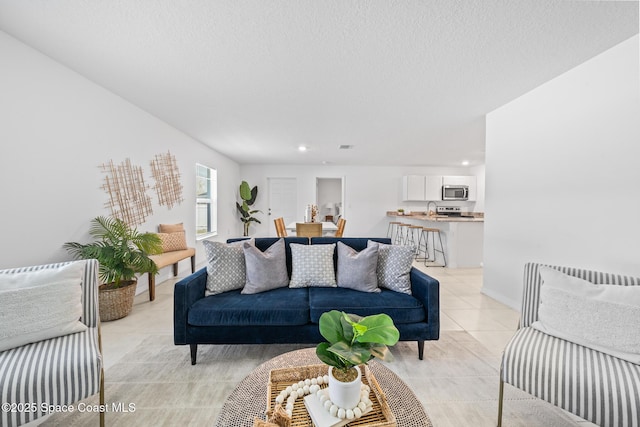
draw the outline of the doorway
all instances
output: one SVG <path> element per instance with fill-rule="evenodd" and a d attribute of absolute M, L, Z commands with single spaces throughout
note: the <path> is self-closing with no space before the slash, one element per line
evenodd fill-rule
<path fill-rule="evenodd" d="M 276 236 L 275 225 L 274 227 L 273 220 L 280 217 L 283 217 L 285 225 L 295 221 L 297 217 L 296 213 L 297 207 L 297 182 L 296 178 L 267 178 L 268 184 L 268 211 L 269 225 L 268 223 L 269 236 Z"/>
<path fill-rule="evenodd" d="M 316 204 L 317 204 L 321 221 L 328 221 L 336 223 L 340 217 L 344 216 L 344 178 L 322 178 L 316 177 Z"/>

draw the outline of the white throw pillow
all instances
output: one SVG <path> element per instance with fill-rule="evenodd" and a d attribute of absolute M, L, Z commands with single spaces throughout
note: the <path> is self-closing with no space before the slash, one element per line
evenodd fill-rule
<path fill-rule="evenodd" d="M 87 326 L 79 320 L 83 314 L 82 299 L 82 282 L 84 274 L 84 262 L 75 262 L 64 266 L 27 272 L 0 274 L 0 344 L 0 351 L 6 350 L 42 340 L 49 339 L 86 330 Z"/>
<path fill-rule="evenodd" d="M 336 280 L 333 259 L 336 244 L 325 244 L 307 245 L 291 243 L 290 245 L 292 256 L 292 270 L 291 279 L 289 285 L 291 288 L 312 287 L 336 287 Z"/>
<path fill-rule="evenodd" d="M 540 267 L 540 274 L 543 280 L 540 291 L 540 304 L 538 310 L 538 322 L 534 322 L 533 327 L 546 333 L 609 354 L 640 365 L 640 286 L 628 286 L 609 284 L 595 284 L 588 281 L 568 275 L 548 267 Z"/>

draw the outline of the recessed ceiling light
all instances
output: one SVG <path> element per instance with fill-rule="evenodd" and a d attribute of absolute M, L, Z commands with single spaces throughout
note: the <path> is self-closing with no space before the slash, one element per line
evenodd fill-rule
<path fill-rule="evenodd" d="M 337 148 L 344 150 L 353 149 L 354 147 L 354 145 L 339 145 L 339 147 Z"/>
<path fill-rule="evenodd" d="M 305 146 L 300 146 L 299 145 L 298 150 L 302 152 L 307 151 L 307 147 Z"/>
<path fill-rule="evenodd" d="M 462 160 L 462 164 L 463 166 L 467 166 L 471 163 L 469 161 L 465 160 L 463 162 Z"/>

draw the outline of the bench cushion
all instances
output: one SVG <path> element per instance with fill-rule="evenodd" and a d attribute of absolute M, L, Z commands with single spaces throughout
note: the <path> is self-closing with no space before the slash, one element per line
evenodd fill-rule
<path fill-rule="evenodd" d="M 369 293 L 343 288 L 309 288 L 310 317 L 313 323 L 317 323 L 322 313 L 332 310 L 337 310 L 364 316 L 382 313 L 389 315 L 393 320 L 395 324 L 400 324 L 420 322 L 425 321 L 425 310 L 423 304 L 411 295 L 382 289 L 380 293 Z"/>
<path fill-rule="evenodd" d="M 184 250 L 172 251 L 154 255 L 150 255 L 149 258 L 152 259 L 159 269 L 176 263 L 184 259 L 191 257 L 195 255 L 195 248 L 188 248 Z"/>
<path fill-rule="evenodd" d="M 297 325 L 306 325 L 309 321 L 309 309 L 308 290 L 304 288 L 299 289 L 279 288 L 270 291 L 254 294 L 242 295 L 240 290 L 235 290 L 199 299 L 190 309 L 188 315 L 188 324 L 196 326 L 215 326 L 219 325 L 234 326 L 250 326 L 267 325 L 274 326 Z"/>
<path fill-rule="evenodd" d="M 638 388 L 640 381 L 640 366 L 565 340 L 548 335 L 531 327 L 526 327 L 517 331 L 506 347 L 503 356 L 502 377 L 505 382 L 564 409 L 598 425 L 617 426 L 640 425 L 640 396 Z M 611 401 L 614 395 L 617 402 Z"/>

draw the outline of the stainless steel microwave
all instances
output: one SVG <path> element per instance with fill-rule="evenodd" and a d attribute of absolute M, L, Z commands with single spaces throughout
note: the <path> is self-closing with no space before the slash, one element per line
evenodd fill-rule
<path fill-rule="evenodd" d="M 469 190 L 468 186 L 464 185 L 443 185 L 442 188 L 442 201 L 467 201 L 469 194 Z"/>

